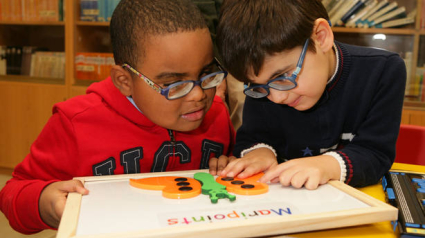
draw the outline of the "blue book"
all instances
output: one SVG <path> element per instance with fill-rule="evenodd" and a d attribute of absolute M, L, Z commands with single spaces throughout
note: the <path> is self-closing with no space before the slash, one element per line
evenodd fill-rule
<path fill-rule="evenodd" d="M 97 21 L 102 22 L 108 21 L 107 20 L 107 16 L 106 12 L 107 8 L 106 9 L 107 3 L 106 5 L 106 0 L 98 0 L 98 8 L 99 12 L 98 14 Z"/>
<path fill-rule="evenodd" d="M 98 0 L 81 0 L 80 5 L 81 10 L 80 14 L 80 20 L 83 21 L 97 21 L 97 20 L 99 13 L 98 4 Z"/>
<path fill-rule="evenodd" d="M 360 0 L 350 9 L 344 14 L 340 21 L 342 22 L 338 22 L 338 25 L 342 25 L 346 23 L 352 15 L 353 15 L 357 12 L 362 8 L 366 5 L 365 4 L 366 0 Z"/>
<path fill-rule="evenodd" d="M 88 10 L 88 0 L 80 0 L 80 20 L 83 21 L 87 21 L 87 16 L 85 15 L 86 11 L 87 8 Z"/>
<path fill-rule="evenodd" d="M 107 19 L 105 20 L 109 21 L 111 20 L 113 9 L 113 0 L 106 0 L 106 13 Z"/>
<path fill-rule="evenodd" d="M 88 15 L 90 16 L 90 20 L 93 21 L 97 21 L 97 19 L 99 15 L 98 0 L 90 0 L 89 5 L 89 10 L 90 8 Z"/>

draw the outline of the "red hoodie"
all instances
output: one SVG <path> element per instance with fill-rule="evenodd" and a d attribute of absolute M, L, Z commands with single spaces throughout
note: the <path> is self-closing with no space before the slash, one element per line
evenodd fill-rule
<path fill-rule="evenodd" d="M 86 95 L 76 97 L 61 103 L 56 104 L 53 109 L 53 114 L 36 140 L 32 145 L 30 152 L 22 162 L 18 164 L 13 173 L 13 177 L 0 192 L 0 208 L 9 220 L 11 226 L 17 231 L 28 234 L 51 228 L 43 222 L 39 214 L 39 197 L 44 187 L 50 183 L 60 180 L 69 180 L 74 177 L 100 175 L 201 169 L 208 167 L 208 160 L 212 157 L 217 157 L 223 154 L 230 155 L 234 144 L 235 133 L 225 106 L 219 97 L 215 98 L 200 127 L 193 131 L 187 132 L 170 131 L 153 123 L 137 110 L 128 99 L 116 89 L 110 78 L 89 87 Z"/>

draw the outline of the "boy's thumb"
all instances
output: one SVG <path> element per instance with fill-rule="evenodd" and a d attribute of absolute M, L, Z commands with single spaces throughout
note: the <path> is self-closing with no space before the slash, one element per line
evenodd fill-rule
<path fill-rule="evenodd" d="M 86 195 L 90 192 L 84 186 L 81 181 L 77 180 L 72 180 L 67 182 L 66 191 L 67 192 L 75 192 L 79 193 L 83 195 Z"/>

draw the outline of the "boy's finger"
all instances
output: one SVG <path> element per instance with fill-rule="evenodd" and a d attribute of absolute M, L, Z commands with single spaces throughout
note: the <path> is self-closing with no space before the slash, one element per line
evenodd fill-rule
<path fill-rule="evenodd" d="M 238 160 L 236 159 L 239 159 L 234 156 L 230 156 L 229 158 L 228 156 L 228 163 L 233 163 L 231 162 Z"/>
<path fill-rule="evenodd" d="M 278 174 L 280 182 L 283 186 L 288 186 L 292 185 L 297 188 L 299 188 L 299 183 L 302 183 L 295 178 L 297 175 L 300 179 L 300 174 L 298 170 L 292 168 L 288 168 L 290 169 L 284 170 Z M 305 181 L 305 180 L 301 182 L 304 183 Z M 302 186 L 304 184 L 301 184 L 301 185 Z"/>
<path fill-rule="evenodd" d="M 272 180 L 275 181 L 276 178 L 279 178 L 280 174 L 285 170 L 286 170 L 286 166 L 283 165 L 286 163 L 284 163 L 277 166 L 273 166 L 275 167 L 271 168 L 265 172 L 264 176 L 261 177 L 259 181 L 263 183 L 266 183 Z"/>
<path fill-rule="evenodd" d="M 300 188 L 304 186 L 308 180 L 308 174 L 301 172 L 303 171 L 297 171 L 292 177 L 290 181 L 290 184 L 295 188 Z"/>
<path fill-rule="evenodd" d="M 261 168 L 254 166 L 251 165 L 244 169 L 244 171 L 240 173 L 237 177 L 241 179 L 243 179 L 254 175 L 260 172 L 261 172 Z"/>
<path fill-rule="evenodd" d="M 221 174 L 221 171 L 223 171 L 229 163 L 229 159 L 231 158 L 228 157 L 223 155 L 218 158 L 217 167 L 217 174 Z"/>
<path fill-rule="evenodd" d="M 226 166 L 219 174 L 220 176 L 224 177 L 228 176 L 228 174 L 227 176 L 228 172 L 232 170 L 235 165 L 238 161 L 239 160 L 233 160 L 229 162 Z"/>
<path fill-rule="evenodd" d="M 236 177 L 240 172 L 244 170 L 246 166 L 243 160 L 238 160 L 234 161 L 233 165 L 230 169 L 230 171 L 227 167 L 226 169 L 228 172 L 227 171 L 227 176 L 232 177 Z"/>
<path fill-rule="evenodd" d="M 320 183 L 319 177 L 315 176 L 310 176 L 307 180 L 307 181 L 304 186 L 308 189 L 310 190 L 314 190 L 317 189 Z"/>
<path fill-rule="evenodd" d="M 209 161 L 209 173 L 212 175 L 217 175 L 218 173 L 217 174 L 217 169 L 218 159 L 214 157 L 215 158 L 211 158 Z"/>

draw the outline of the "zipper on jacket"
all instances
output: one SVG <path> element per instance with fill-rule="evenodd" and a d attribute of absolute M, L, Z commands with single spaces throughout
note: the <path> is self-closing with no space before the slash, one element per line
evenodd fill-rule
<path fill-rule="evenodd" d="M 175 139 L 175 138 L 172 130 L 168 129 L 168 132 L 170 137 L 170 141 L 173 147 L 173 151 L 174 153 Z"/>
<path fill-rule="evenodd" d="M 168 133 L 169 133 L 170 140 L 172 147 L 172 154 L 169 158 L 169 163 L 173 163 L 171 165 L 171 167 L 174 167 L 175 159 L 174 157 L 175 153 L 175 138 L 172 130 L 168 129 Z"/>

